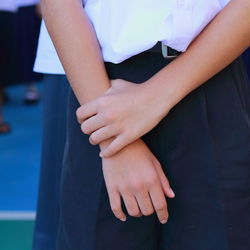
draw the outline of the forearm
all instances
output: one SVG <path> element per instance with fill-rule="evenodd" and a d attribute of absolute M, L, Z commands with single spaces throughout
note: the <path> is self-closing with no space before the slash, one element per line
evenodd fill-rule
<path fill-rule="evenodd" d="M 90 138 L 93 144 L 97 144 L 106 139 L 113 137 L 115 140 L 101 153 L 105 157 L 109 157 L 115 154 L 125 146 L 133 142 L 153 129 L 168 112 L 181 100 L 188 94 L 224 68 L 228 65 L 244 51 L 250 45 L 250 0 L 231 0 L 230 4 L 210 23 L 191 45 L 186 52 L 173 61 L 144 83 L 139 85 L 127 82 L 120 79 L 114 81 L 108 94 L 104 94 L 105 101 L 105 106 L 98 99 L 82 108 L 82 114 L 78 116 L 82 122 L 82 129 L 85 134 L 92 134 Z M 96 110 L 97 116 L 87 119 L 93 110 Z M 91 131 L 91 126 L 95 123 L 95 131 Z"/>
<path fill-rule="evenodd" d="M 105 69 L 101 53 L 95 32 L 84 10 L 81 0 L 74 0 L 70 1 L 66 0 L 42 0 L 42 10 L 46 25 L 56 49 L 72 88 L 80 104 L 83 104 L 96 98 L 102 94 L 111 86 Z"/>
<path fill-rule="evenodd" d="M 150 87 L 150 91 L 154 91 L 154 94 L 162 97 L 161 100 L 166 100 L 163 108 L 166 112 L 193 90 L 205 82 L 228 65 L 244 51 L 250 44 L 250 0 L 233 0 L 205 29 L 191 45 L 188 50 L 167 66 L 147 82 L 148 86 L 153 86 L 153 88 Z"/>

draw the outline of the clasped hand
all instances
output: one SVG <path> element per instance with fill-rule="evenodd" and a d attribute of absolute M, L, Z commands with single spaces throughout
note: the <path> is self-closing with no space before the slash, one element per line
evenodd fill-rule
<path fill-rule="evenodd" d="M 126 217 L 121 205 L 121 197 L 125 205 L 129 215 L 137 217 L 150 215 L 155 211 L 161 223 L 166 223 L 168 219 L 167 203 L 165 195 L 173 199 L 174 194 L 160 164 L 144 142 L 139 138 L 156 126 L 159 122 L 167 113 L 162 101 L 147 83 L 140 84 L 136 84 L 122 80 L 112 80 L 110 89 L 100 97 L 93 101 L 83 105 L 77 110 L 77 117 L 83 132 L 89 135 L 91 144 L 100 144 L 101 151 L 104 156 L 102 160 L 103 172 L 112 211 L 118 219 L 125 221 Z"/>
<path fill-rule="evenodd" d="M 93 101 L 92 101 L 81 106 L 77 111 L 77 118 L 81 126 L 83 133 L 90 135 L 89 139 L 91 144 L 96 145 L 108 139 L 114 138 L 108 147 L 106 147 L 104 151 L 101 151 L 100 156 L 105 157 L 110 157 L 132 142 L 144 135 L 157 125 L 160 121 L 167 113 L 166 109 L 163 102 L 154 92 L 153 87 L 146 83 L 137 84 L 119 79 L 111 81 L 111 88 L 106 91 L 103 95 Z"/>

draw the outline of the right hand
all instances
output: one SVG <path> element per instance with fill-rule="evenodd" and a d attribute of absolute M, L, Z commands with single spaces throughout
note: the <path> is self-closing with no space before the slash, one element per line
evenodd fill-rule
<path fill-rule="evenodd" d="M 159 162 L 152 153 L 144 142 L 140 138 L 138 140 L 129 145 L 113 156 L 108 158 L 103 158 L 103 172 L 106 185 L 110 201 L 111 208 L 115 216 L 122 221 L 126 221 L 126 216 L 121 207 L 121 198 L 122 198 L 126 207 L 128 214 L 133 217 L 148 216 L 156 212 L 160 222 L 164 225 L 168 219 L 168 214 L 167 203 L 165 195 L 170 198 L 174 198 L 174 193 L 169 184 L 168 180 L 165 175 Z"/>

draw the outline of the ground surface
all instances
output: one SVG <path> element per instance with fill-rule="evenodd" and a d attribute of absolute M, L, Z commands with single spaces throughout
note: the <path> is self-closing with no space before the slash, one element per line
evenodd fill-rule
<path fill-rule="evenodd" d="M 6 121 L 12 125 L 12 132 L 7 135 L 0 135 L 0 250 L 31 250 L 31 245 L 32 233 L 34 221 L 36 204 L 40 157 L 41 137 L 41 129 L 42 107 L 41 103 L 33 106 L 25 106 L 23 103 L 23 97 L 25 90 L 25 86 L 19 85 L 7 89 L 10 99 L 4 108 Z M 41 83 L 39 85 L 40 91 L 42 88 Z"/>

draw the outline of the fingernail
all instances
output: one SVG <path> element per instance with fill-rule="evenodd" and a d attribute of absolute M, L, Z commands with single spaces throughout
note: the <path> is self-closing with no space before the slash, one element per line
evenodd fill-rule
<path fill-rule="evenodd" d="M 175 193 L 174 192 L 170 187 L 169 192 L 170 196 L 171 196 L 175 197 Z"/>
<path fill-rule="evenodd" d="M 101 151 L 99 155 L 102 159 L 103 157 L 103 155 Z"/>
<path fill-rule="evenodd" d="M 122 218 L 120 220 L 124 222 L 126 221 L 126 217 Z"/>
<path fill-rule="evenodd" d="M 163 224 L 166 224 L 168 220 L 167 219 L 165 220 L 159 221 Z"/>

